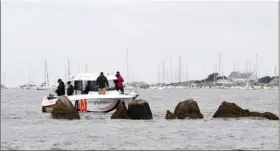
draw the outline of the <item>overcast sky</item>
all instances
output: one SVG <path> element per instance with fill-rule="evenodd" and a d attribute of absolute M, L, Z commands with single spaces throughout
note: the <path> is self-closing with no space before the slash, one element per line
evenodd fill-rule
<path fill-rule="evenodd" d="M 126 68 L 126 49 L 128 49 L 129 73 L 134 80 L 141 80 L 151 83 L 158 81 L 158 65 L 164 61 L 168 75 L 165 79 L 170 81 L 171 61 L 172 56 L 172 79 L 175 80 L 175 69 L 179 63 L 179 56 L 181 56 L 183 74 L 182 79 L 186 79 L 186 64 L 188 64 L 188 79 L 201 79 L 215 71 L 215 67 L 218 63 L 218 52 L 221 56 L 221 72 L 227 76 L 239 64 L 239 70 L 243 72 L 246 67 L 246 61 L 251 60 L 252 70 L 258 53 L 258 67 L 260 76 L 275 74 L 274 68 L 278 63 L 278 11 L 277 2 L 189 2 L 129 1 L 107 2 L 95 1 L 28 1 L 5 1 L 1 5 L 1 80 L 9 86 L 16 86 L 29 82 L 29 67 L 31 71 L 31 80 L 38 84 L 44 81 L 44 61 L 46 57 L 51 84 L 55 84 L 58 77 L 64 80 L 66 60 L 70 58 L 71 73 L 84 72 L 87 64 L 89 72 L 109 72 L 114 73 L 119 70 L 127 81 Z"/>

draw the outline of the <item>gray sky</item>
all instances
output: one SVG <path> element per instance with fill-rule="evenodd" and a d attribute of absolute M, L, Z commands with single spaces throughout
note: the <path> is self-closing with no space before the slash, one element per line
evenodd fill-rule
<path fill-rule="evenodd" d="M 57 78 L 64 78 L 65 68 L 68 58 L 70 59 L 71 73 L 77 73 L 79 65 L 80 72 L 84 72 L 87 63 L 89 72 L 110 72 L 114 73 L 119 70 L 127 81 L 126 70 L 126 48 L 128 48 L 129 58 L 129 71 L 134 80 L 143 80 L 149 83 L 158 82 L 158 65 L 164 61 L 169 73 L 168 80 L 170 82 L 170 58 L 172 57 L 173 80 L 175 77 L 175 68 L 179 64 L 178 57 L 182 56 L 182 67 L 184 74 L 188 63 L 188 79 L 201 79 L 213 72 L 218 61 L 218 53 L 221 53 L 221 72 L 223 72 L 227 77 L 239 60 L 239 70 L 244 71 L 246 64 L 246 60 L 251 60 L 252 69 L 256 61 L 256 54 L 258 54 L 258 66 L 260 76 L 267 75 L 274 75 L 274 67 L 278 62 L 278 13 L 277 2 L 191 2 L 127 1 L 112 2 L 90 1 L 27 1 L 23 2 L 5 0 L 1 6 L 1 36 L 2 41 L 1 56 L 2 82 L 9 86 L 16 86 L 29 82 L 29 66 L 31 70 L 31 80 L 37 83 L 42 83 L 44 76 L 44 59 L 47 59 L 49 74 L 51 83 L 56 83 Z"/>

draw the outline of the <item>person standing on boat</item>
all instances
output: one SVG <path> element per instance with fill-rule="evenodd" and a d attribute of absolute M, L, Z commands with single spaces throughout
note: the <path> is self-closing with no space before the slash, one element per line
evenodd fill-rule
<path fill-rule="evenodd" d="M 117 80 L 115 82 L 116 90 L 119 91 L 120 89 L 122 95 L 123 93 L 124 95 L 124 91 L 123 84 L 124 80 L 122 76 L 121 76 L 119 71 L 117 71 L 116 74 Z"/>
<path fill-rule="evenodd" d="M 57 96 L 65 95 L 65 87 L 64 82 L 60 79 L 59 78 L 57 82 L 59 83 L 59 84 L 56 90 Z"/>
<path fill-rule="evenodd" d="M 99 77 L 97 78 L 96 83 L 96 84 L 98 88 L 98 93 L 101 94 L 105 95 L 106 93 L 106 86 L 108 89 L 109 85 L 107 78 L 104 76 L 103 72 L 101 72 Z"/>
<path fill-rule="evenodd" d="M 67 84 L 68 85 L 67 92 L 68 97 L 69 96 L 73 95 L 74 91 L 74 87 L 72 85 L 70 81 L 68 81 Z"/>

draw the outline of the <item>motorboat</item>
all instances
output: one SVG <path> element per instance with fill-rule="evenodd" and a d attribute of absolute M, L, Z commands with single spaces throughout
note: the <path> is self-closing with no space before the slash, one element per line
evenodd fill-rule
<path fill-rule="evenodd" d="M 120 102 L 123 101 L 126 103 L 135 99 L 140 95 L 136 92 L 131 91 L 133 90 L 129 90 L 123 94 L 115 89 L 115 85 L 114 80 L 116 80 L 117 79 L 115 75 L 111 75 L 109 74 L 105 75 L 108 81 L 109 85 L 109 86 L 106 91 L 106 94 L 99 94 L 96 85 L 96 80 L 99 75 L 100 74 L 92 73 L 81 73 L 73 76 L 70 76 L 70 80 L 74 87 L 74 95 L 68 96 L 67 95 L 68 98 L 74 106 L 77 111 L 82 112 L 104 112 L 106 113 L 111 111 L 115 109 Z M 42 112 L 51 112 L 55 106 L 58 96 L 50 95 L 48 96 L 43 97 L 42 106 Z"/>

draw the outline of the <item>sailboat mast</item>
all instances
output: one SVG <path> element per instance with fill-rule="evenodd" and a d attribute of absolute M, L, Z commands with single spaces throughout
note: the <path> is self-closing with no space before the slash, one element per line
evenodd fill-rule
<path fill-rule="evenodd" d="M 246 64 L 247 72 L 247 76 L 246 79 L 247 77 L 247 82 L 248 84 L 249 72 L 249 60 L 247 60 L 247 66 Z"/>
<path fill-rule="evenodd" d="M 189 79 L 188 74 L 188 64 L 186 64 L 186 81 L 190 80 Z"/>
<path fill-rule="evenodd" d="M 45 70 L 46 74 L 45 72 L 46 76 L 46 81 L 44 82 L 47 82 L 47 86 L 49 87 L 49 77 L 47 67 L 47 62 L 45 57 Z"/>
<path fill-rule="evenodd" d="M 181 62 L 181 81 L 184 81 L 185 77 L 184 79 L 184 68 L 182 66 L 182 60 Z"/>
<path fill-rule="evenodd" d="M 204 86 L 206 86 L 206 77 L 204 80 Z M 206 75 L 206 69 L 204 67 L 204 75 Z"/>
<path fill-rule="evenodd" d="M 178 79 L 180 83 L 181 80 L 181 56 L 179 56 L 179 61 L 178 74 Z"/>
<path fill-rule="evenodd" d="M 216 86 L 216 82 L 217 76 L 216 78 L 217 75 L 215 74 L 219 71 L 217 71 L 218 69 L 217 68 L 217 64 L 215 64 L 215 69 L 213 70 L 215 70 L 214 74 L 213 78 L 214 76 L 214 83 Z"/>
<path fill-rule="evenodd" d="M 224 75 L 221 71 L 221 56 L 219 52 L 219 76 L 222 76 L 223 82 L 223 86 L 224 84 Z"/>
<path fill-rule="evenodd" d="M 165 62 L 163 60 L 162 65 L 162 74 L 163 80 L 162 78 L 164 84 L 165 82 Z"/>
<path fill-rule="evenodd" d="M 158 83 L 160 83 L 160 77 L 161 79 L 160 72 L 160 64 L 158 64 Z"/>
<path fill-rule="evenodd" d="M 220 73 L 221 75 L 220 71 L 221 73 L 220 68 L 220 53 L 218 53 L 218 57 L 219 61 L 218 60 L 219 66 L 219 76 L 221 76 Z"/>
<path fill-rule="evenodd" d="M 255 69 L 256 67 L 255 71 L 256 69 L 255 73 L 256 71 L 256 75 L 258 78 L 258 54 L 256 54 L 256 64 Z"/>
<path fill-rule="evenodd" d="M 173 81 L 173 77 L 172 74 L 173 76 L 172 69 L 172 55 L 170 58 L 170 80 L 171 84 Z"/>
<path fill-rule="evenodd" d="M 87 65 L 86 63 L 86 72 L 88 72 Z"/>
<path fill-rule="evenodd" d="M 47 85 L 47 77 L 46 64 L 46 58 L 44 61 L 44 80 L 43 83 L 44 81 Z"/>
<path fill-rule="evenodd" d="M 166 70 L 166 80 L 168 84 L 169 82 L 169 77 L 168 72 L 169 74 L 168 69 L 167 67 Z"/>
<path fill-rule="evenodd" d="M 249 60 L 249 73 L 251 73 L 251 60 Z"/>
<path fill-rule="evenodd" d="M 175 81 L 173 82 L 179 82 L 177 81 L 178 79 L 178 69 L 175 65 Z"/>
<path fill-rule="evenodd" d="M 238 59 L 237 68 L 238 73 L 239 71 L 239 61 Z"/>

